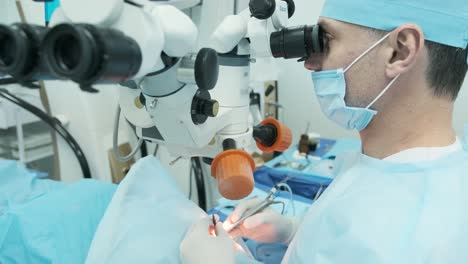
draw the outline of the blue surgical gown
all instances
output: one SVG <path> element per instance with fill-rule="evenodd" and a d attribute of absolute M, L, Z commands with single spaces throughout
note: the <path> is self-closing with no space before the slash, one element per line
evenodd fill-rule
<path fill-rule="evenodd" d="M 55 263 L 80 264 L 84 262 L 96 229 L 116 189 L 115 185 L 94 180 L 82 180 L 73 184 L 68 184 L 48 180 L 38 179 L 22 165 L 15 161 L 0 160 L 0 264 L 24 263 L 43 264 Z"/>
<path fill-rule="evenodd" d="M 435 161 L 403 164 L 374 159 L 359 153 L 345 155 L 337 161 L 337 177 L 320 199 L 311 207 L 288 250 L 282 263 L 312 263 L 317 264 L 340 263 L 358 263 L 362 264 L 387 263 L 410 263 L 414 264 L 431 263 L 468 263 L 468 151 L 465 149 Z"/>
<path fill-rule="evenodd" d="M 180 244 L 190 226 L 201 218 L 206 217 L 206 213 L 196 205 L 185 197 L 184 193 L 180 190 L 175 180 L 157 159 L 152 156 L 148 156 L 135 163 L 125 178 L 120 184 L 99 225 L 89 251 L 86 263 L 93 264 L 110 263 L 114 264 L 125 263 L 133 263 L 144 264 L 148 263 L 177 264 L 181 262 L 179 251 Z M 239 251 L 236 255 L 236 261 L 243 263 L 255 263 L 246 255 Z"/>

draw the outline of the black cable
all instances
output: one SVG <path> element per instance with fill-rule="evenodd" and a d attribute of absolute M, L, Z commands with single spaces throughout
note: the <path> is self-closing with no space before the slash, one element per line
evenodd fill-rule
<path fill-rule="evenodd" d="M 207 210 L 206 197 L 206 192 L 204 182 L 204 177 L 200 160 L 198 157 L 192 157 L 191 160 L 193 165 L 195 169 L 195 174 L 196 186 L 198 195 L 198 199 L 199 207 L 205 211 Z"/>
<path fill-rule="evenodd" d="M 12 94 L 7 90 L 3 88 L 0 88 L 0 96 L 24 109 L 38 117 L 55 130 L 67 143 L 73 151 L 79 162 L 84 178 L 91 178 L 91 173 L 90 168 L 84 153 L 79 145 L 73 137 L 63 126 L 58 119 L 50 116 L 46 113 L 40 109 L 29 103 L 17 97 Z"/>
<path fill-rule="evenodd" d="M 24 87 L 34 89 L 39 89 L 40 87 L 38 84 L 32 81 L 30 82 L 19 82 L 13 78 L 9 77 L 5 78 L 0 78 L 0 85 L 4 85 L 19 84 Z"/>
<path fill-rule="evenodd" d="M 156 144 L 155 148 L 153 152 L 153 156 L 156 157 L 157 157 L 158 152 L 159 148 L 159 144 Z"/>
<path fill-rule="evenodd" d="M 11 78 L 1 78 L 0 81 L 0 85 L 5 85 L 16 84 L 18 83 L 15 79 Z"/>
<path fill-rule="evenodd" d="M 189 181 L 189 190 L 188 199 L 191 200 L 192 196 L 192 183 L 194 167 L 192 162 L 190 162 L 190 166 Z"/>
<path fill-rule="evenodd" d="M 141 8 L 143 7 L 141 4 L 134 2 L 130 0 L 124 0 L 124 2 L 133 6 Z"/>
<path fill-rule="evenodd" d="M 141 154 L 141 156 L 142 158 L 148 156 L 148 152 L 147 145 L 145 141 L 144 140 L 140 148 Z"/>

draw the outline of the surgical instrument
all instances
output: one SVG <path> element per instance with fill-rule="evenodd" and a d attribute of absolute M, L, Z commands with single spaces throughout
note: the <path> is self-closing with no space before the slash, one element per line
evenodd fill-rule
<path fill-rule="evenodd" d="M 272 204 L 276 204 L 275 199 L 279 194 L 280 190 L 279 187 L 280 185 L 285 183 L 289 180 L 290 176 L 288 176 L 280 182 L 270 189 L 270 190 L 266 198 L 258 205 L 254 208 L 248 211 L 236 222 L 230 227 L 226 230 L 228 233 L 240 226 L 240 224 L 248 218 L 254 215 L 263 210 Z"/>

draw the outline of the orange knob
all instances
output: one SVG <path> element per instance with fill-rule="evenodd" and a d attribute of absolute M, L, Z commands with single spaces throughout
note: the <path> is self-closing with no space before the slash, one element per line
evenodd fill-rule
<path fill-rule="evenodd" d="M 266 146 L 257 141 L 256 143 L 258 148 L 264 152 L 268 153 L 271 152 L 275 151 L 282 152 L 288 149 L 290 146 L 292 142 L 292 133 L 290 129 L 282 124 L 277 120 L 273 118 L 267 118 L 261 122 L 261 125 L 272 125 L 276 128 L 277 132 L 277 137 L 274 144 L 271 146 Z"/>
<path fill-rule="evenodd" d="M 253 158 L 246 152 L 242 150 L 235 149 L 231 150 L 227 150 L 216 156 L 211 165 L 211 173 L 218 183 L 218 189 L 222 196 L 231 200 L 238 200 L 244 198 L 250 194 L 254 187 L 254 183 L 253 172 L 255 168 L 255 164 Z"/>

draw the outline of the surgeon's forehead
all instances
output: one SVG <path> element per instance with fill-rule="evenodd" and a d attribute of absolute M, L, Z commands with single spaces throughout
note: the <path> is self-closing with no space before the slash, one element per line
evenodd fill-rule
<path fill-rule="evenodd" d="M 359 26 L 329 18 L 324 17 L 320 17 L 318 21 L 318 23 L 326 32 L 337 35 L 342 33 L 347 32 L 351 33 L 353 30 L 357 30 L 361 29 Z"/>
<path fill-rule="evenodd" d="M 334 31 L 339 30 L 340 24 L 339 26 L 339 21 L 336 20 L 323 17 L 320 17 L 318 21 L 318 23 L 321 27 L 327 31 Z"/>

